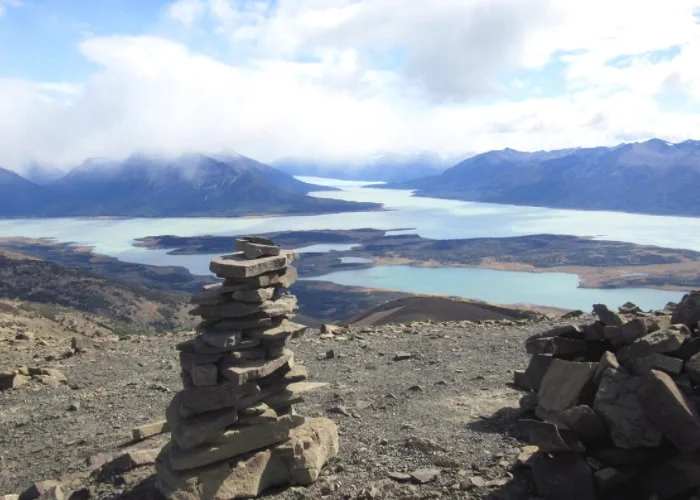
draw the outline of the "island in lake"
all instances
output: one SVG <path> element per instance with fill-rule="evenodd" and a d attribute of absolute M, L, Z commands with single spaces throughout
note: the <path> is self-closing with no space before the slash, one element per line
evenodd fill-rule
<path fill-rule="evenodd" d="M 308 252 L 298 264 L 300 276 L 307 277 L 321 276 L 339 270 L 362 269 L 378 265 L 409 265 L 429 267 L 467 267 L 500 270 L 540 272 L 558 272 L 578 274 L 581 287 L 610 288 L 646 287 L 682 290 L 700 286 L 700 252 L 572 236 L 543 234 L 513 237 L 440 240 L 429 239 L 413 234 L 394 234 L 390 231 L 365 228 L 352 230 L 316 230 L 267 233 L 263 235 L 288 248 L 304 248 L 312 245 L 331 244 L 353 245 L 351 249 L 328 252 Z M 166 235 L 139 239 L 137 245 L 149 248 L 169 249 L 171 254 L 195 254 L 228 253 L 232 251 L 231 236 L 207 236 L 185 237 Z"/>

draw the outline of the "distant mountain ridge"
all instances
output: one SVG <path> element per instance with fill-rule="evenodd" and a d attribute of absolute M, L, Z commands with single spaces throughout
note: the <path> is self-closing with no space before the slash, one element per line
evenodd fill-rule
<path fill-rule="evenodd" d="M 404 153 L 387 152 L 368 156 L 362 156 L 341 160 L 325 160 L 298 158 L 283 158 L 272 162 L 273 166 L 293 175 L 334 178 L 344 180 L 382 181 L 389 182 L 401 182 L 426 176 L 438 174 L 462 159 L 468 155 L 443 157 L 433 152 L 420 151 L 422 152 Z"/>
<path fill-rule="evenodd" d="M 38 184 L 7 170 L 0 169 L 0 216 L 120 216 L 143 217 L 206 216 L 236 216 L 260 214 L 305 214 L 365 210 L 381 208 L 379 204 L 315 198 L 306 195 L 311 191 L 332 189 L 302 182 L 283 172 L 249 158 L 237 154 L 209 155 L 190 153 L 171 158 L 134 154 L 124 160 L 91 159 L 61 177 Z"/>
<path fill-rule="evenodd" d="M 467 159 L 437 175 L 381 186 L 385 188 L 411 189 L 421 196 L 504 204 L 574 209 L 603 210 L 665 215 L 700 216 L 700 141 L 689 140 L 676 144 L 658 139 L 643 142 L 622 144 L 612 147 L 579 148 L 550 151 L 524 152 L 508 149 L 483 153 Z"/>

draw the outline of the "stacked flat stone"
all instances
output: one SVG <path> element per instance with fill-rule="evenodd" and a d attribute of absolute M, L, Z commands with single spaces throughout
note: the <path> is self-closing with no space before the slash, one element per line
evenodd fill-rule
<path fill-rule="evenodd" d="M 213 260 L 209 268 L 224 282 L 207 287 L 190 301 L 197 306 L 191 313 L 202 318 L 196 338 L 178 344 L 184 389 L 176 394 L 166 411 L 166 416 L 172 435 L 170 443 L 164 448 L 157 460 L 157 487 L 169 499 L 227 499 L 257 496 L 267 488 L 282 485 L 308 485 L 315 481 L 323 465 L 338 452 L 338 435 L 336 425 L 327 418 L 305 418 L 295 413 L 293 405 L 300 401 L 303 393 L 328 384 L 308 382 L 306 368 L 294 363 L 293 352 L 286 347 L 290 337 L 303 331 L 305 327 L 291 321 L 297 308 L 296 298 L 285 290 L 297 279 L 296 269 L 289 265 L 299 257 L 296 252 L 283 250 L 265 237 L 245 237 L 235 241 L 236 253 Z"/>
<path fill-rule="evenodd" d="M 527 352 L 533 355 L 527 370 L 515 373 L 515 384 L 532 391 L 520 402 L 529 415 L 520 422 L 535 453 L 528 461 L 540 497 L 553 500 L 580 499 L 695 499 L 700 487 L 700 317 L 700 290 L 686 294 L 678 305 L 670 304 L 662 311 L 645 312 L 630 302 L 621 306 L 618 314 L 599 303 L 592 308 L 599 319 L 593 323 L 563 325 L 529 338 L 526 342 Z"/>

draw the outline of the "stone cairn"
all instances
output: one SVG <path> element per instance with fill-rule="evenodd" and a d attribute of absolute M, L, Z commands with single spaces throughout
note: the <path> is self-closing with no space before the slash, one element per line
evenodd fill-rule
<path fill-rule="evenodd" d="M 679 305 L 669 304 L 664 311 L 644 312 L 630 302 L 619 308 L 619 314 L 598 303 L 592 307 L 599 320 L 593 323 L 564 325 L 531 337 L 526 342 L 527 353 L 533 355 L 526 371 L 515 372 L 515 384 L 532 391 L 520 401 L 526 413 L 521 423 L 530 445 L 519 461 L 531 469 L 539 497 L 546 499 L 687 499 L 700 497 L 700 324 L 700 290 L 686 295 Z"/>
<path fill-rule="evenodd" d="M 176 394 L 165 413 L 172 434 L 170 443 L 164 447 L 156 462 L 158 490 L 170 499 L 228 499 L 254 497 L 272 486 L 291 485 L 308 485 L 314 482 L 325 463 L 338 453 L 338 433 L 336 425 L 328 418 L 306 418 L 295 413 L 293 404 L 300 402 L 302 393 L 328 384 L 308 382 L 306 368 L 294 363 L 293 353 L 285 347 L 290 336 L 301 334 L 306 327 L 290 321 L 297 307 L 296 296 L 284 291 L 297 279 L 296 269 L 288 265 L 299 258 L 297 253 L 283 250 L 267 238 L 247 237 L 235 241 L 236 253 L 210 261 L 210 270 L 225 281 L 205 287 L 204 292 L 190 301 L 198 306 L 190 313 L 202 317 L 197 336 L 178 345 L 184 389 Z"/>

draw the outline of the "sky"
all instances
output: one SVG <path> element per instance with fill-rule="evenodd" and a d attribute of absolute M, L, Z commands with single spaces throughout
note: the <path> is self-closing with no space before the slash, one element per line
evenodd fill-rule
<path fill-rule="evenodd" d="M 658 137 L 675 142 L 700 136 L 700 0 L 270 0 L 0 0 L 0 167 L 21 171 L 32 163 L 67 169 L 93 157 L 121 158 L 135 152 L 167 154 L 232 150 L 268 163 L 284 156 L 339 160 L 382 151 L 406 152 L 431 151 L 447 155 L 507 148 L 532 150 L 609 145 Z"/>

